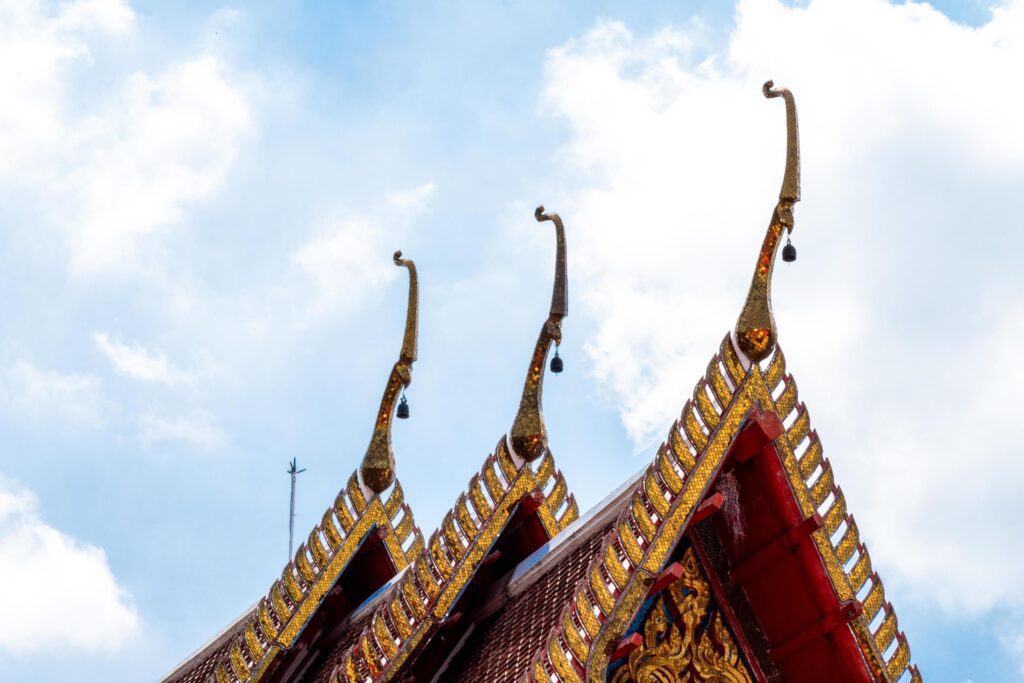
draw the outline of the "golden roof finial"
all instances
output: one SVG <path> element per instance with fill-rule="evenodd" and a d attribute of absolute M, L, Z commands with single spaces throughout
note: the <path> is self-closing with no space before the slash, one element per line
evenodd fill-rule
<path fill-rule="evenodd" d="M 394 482 L 395 462 L 391 440 L 391 426 L 397 400 L 403 389 L 411 384 L 411 369 L 417 353 L 418 306 L 418 281 L 416 267 L 412 260 L 402 258 L 402 251 L 396 251 L 393 257 L 395 265 L 409 269 L 409 291 L 405 331 L 400 355 L 391 372 L 381 402 L 372 437 L 361 466 L 362 480 L 369 489 L 379 494 Z"/>
<path fill-rule="evenodd" d="M 793 207 L 800 198 L 800 168 L 798 126 L 795 102 L 789 89 L 774 89 L 774 83 L 769 80 L 763 85 L 763 92 L 766 98 L 783 97 L 786 105 L 787 135 L 787 157 L 783 182 L 778 201 L 760 251 L 745 305 L 736 324 L 736 341 L 741 351 L 753 362 L 762 360 L 770 355 L 776 344 L 777 331 L 771 307 L 770 288 L 776 252 L 784 229 L 790 234 L 794 228 Z"/>
<path fill-rule="evenodd" d="M 535 217 L 538 222 L 550 221 L 555 224 L 557 245 L 552 301 L 549 316 L 543 325 L 533 353 L 524 385 L 520 406 L 511 431 L 511 445 L 517 455 L 527 461 L 532 461 L 542 455 L 547 446 L 547 435 L 542 413 L 542 393 L 546 359 L 552 342 L 557 346 L 561 341 L 561 320 L 568 315 L 566 244 L 563 224 L 558 214 L 546 214 L 542 205 L 535 210 Z"/>

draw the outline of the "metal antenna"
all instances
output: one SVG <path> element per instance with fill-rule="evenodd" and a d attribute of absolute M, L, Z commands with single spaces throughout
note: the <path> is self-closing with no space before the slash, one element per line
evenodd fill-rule
<path fill-rule="evenodd" d="M 291 561 L 293 554 L 294 520 L 295 516 L 295 505 L 296 475 L 306 471 L 306 468 L 301 469 L 297 469 L 297 461 L 294 457 L 289 465 L 289 469 L 287 471 L 290 476 L 291 484 L 289 526 L 289 541 L 288 560 Z"/>

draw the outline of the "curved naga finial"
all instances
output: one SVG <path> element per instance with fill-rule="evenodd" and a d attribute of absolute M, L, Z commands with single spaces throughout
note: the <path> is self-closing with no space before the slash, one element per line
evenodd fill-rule
<path fill-rule="evenodd" d="M 547 447 L 547 435 L 542 413 L 542 393 L 546 359 L 552 342 L 557 346 L 561 341 L 561 320 L 568 315 L 566 244 L 563 224 L 558 214 L 546 214 L 543 206 L 539 206 L 534 213 L 538 222 L 549 221 L 554 223 L 557 241 L 554 284 L 550 313 L 543 325 L 533 353 L 524 385 L 520 406 L 511 431 L 511 445 L 517 455 L 527 461 L 532 461 L 541 456 Z"/>
<path fill-rule="evenodd" d="M 787 127 L 787 157 L 784 177 L 778 202 L 773 213 L 769 227 L 761 248 L 746 302 L 737 322 L 735 331 L 736 341 L 741 351 L 752 361 L 757 362 L 769 356 L 776 345 L 777 330 L 771 308 L 770 287 L 776 252 L 784 229 L 790 234 L 794 228 L 793 207 L 800 198 L 800 166 L 797 116 L 794 98 L 788 89 L 774 89 L 773 81 L 767 81 L 762 88 L 766 98 L 783 97 L 786 105 Z"/>
<path fill-rule="evenodd" d="M 417 352 L 418 306 L 418 278 L 414 262 L 409 259 L 402 259 L 402 251 L 396 251 L 393 257 L 395 265 L 409 269 L 409 293 L 405 331 L 399 359 L 394 365 L 389 377 L 380 406 L 372 437 L 361 466 L 362 481 L 375 493 L 382 493 L 395 479 L 395 462 L 391 440 L 391 425 L 399 395 L 411 382 L 411 371 Z"/>

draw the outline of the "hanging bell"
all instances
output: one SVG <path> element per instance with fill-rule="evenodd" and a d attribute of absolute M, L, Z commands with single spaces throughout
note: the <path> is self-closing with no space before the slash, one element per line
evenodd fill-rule
<path fill-rule="evenodd" d="M 791 239 L 787 238 L 787 242 L 782 251 L 782 257 L 783 261 L 788 262 L 793 262 L 796 260 L 797 256 L 796 248 L 792 245 L 790 240 Z"/>
<path fill-rule="evenodd" d="M 408 419 L 410 415 L 410 411 L 406 397 L 405 397 L 404 392 L 401 397 L 400 402 L 397 408 L 396 413 L 397 418 L 402 419 Z"/>
<path fill-rule="evenodd" d="M 564 367 L 563 362 L 558 353 L 557 346 L 555 352 L 555 353 L 550 363 L 550 369 L 553 373 L 557 374 L 562 372 Z"/>

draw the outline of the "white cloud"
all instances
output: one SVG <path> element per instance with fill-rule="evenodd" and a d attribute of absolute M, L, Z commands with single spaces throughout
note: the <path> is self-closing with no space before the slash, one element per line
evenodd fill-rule
<path fill-rule="evenodd" d="M 388 198 L 389 200 L 396 208 L 406 210 L 417 210 L 426 206 L 434 192 L 435 186 L 433 182 L 428 182 L 410 190 L 391 193 Z"/>
<path fill-rule="evenodd" d="M 1004 648 L 1011 656 L 1017 664 L 1019 673 L 1024 674 L 1024 631 L 1019 627 L 1008 629 L 1006 633 L 999 638 Z"/>
<path fill-rule="evenodd" d="M 305 313 L 311 318 L 356 305 L 369 292 L 392 280 L 398 273 L 392 261 L 392 253 L 402 248 L 403 239 L 417 214 L 426 208 L 435 190 L 434 182 L 428 182 L 411 189 L 392 191 L 386 195 L 388 206 L 371 216 L 356 212 L 340 210 L 322 220 L 309 240 L 292 253 L 291 260 L 313 282 L 315 290 Z"/>
<path fill-rule="evenodd" d="M 101 548 L 81 542 L 47 524 L 40 517 L 34 495 L 12 481 L 0 477 L 0 577 L 0 600 L 5 608 L 5 613 L 17 617 L 0 620 L 0 650 L 20 655 L 46 651 L 56 654 L 72 651 L 109 651 L 120 649 L 138 632 L 139 618 L 130 596 L 118 583 Z"/>
<path fill-rule="evenodd" d="M 46 163 L 44 155 L 57 153 L 66 133 L 62 114 L 64 106 L 65 71 L 73 62 L 90 60 L 89 39 L 105 35 L 122 36 L 131 32 L 134 26 L 134 12 L 124 4 L 115 0 L 65 3 L 52 15 L 37 1 L 6 0 L 0 3 L 0 88 L 4 95 L 0 103 L 0 177 L 19 175 L 37 180 L 42 176 L 40 165 Z"/>
<path fill-rule="evenodd" d="M 197 411 L 181 415 L 170 417 L 147 413 L 139 417 L 139 435 L 144 444 L 165 441 L 180 442 L 190 447 L 203 452 L 216 452 L 226 447 L 230 440 L 228 435 L 220 425 L 215 415 L 205 411 Z"/>
<path fill-rule="evenodd" d="M 769 78 L 795 91 L 800 115 L 805 201 L 796 207 L 797 265 L 777 267 L 774 286 L 781 341 L 877 564 L 892 585 L 955 614 L 1024 609 L 1019 587 L 1020 550 L 1006 539 L 1024 537 L 1024 504 L 1012 484 L 1024 480 L 1024 462 L 1012 431 L 1024 384 L 1013 341 L 1024 335 L 1024 310 L 999 303 L 1015 300 L 1024 280 L 1010 260 L 1022 201 L 1014 191 L 993 195 L 993 188 L 1017 188 L 1024 179 L 1024 93 L 1013 87 L 1024 52 L 1024 2 L 1007 2 L 979 29 L 958 25 L 924 3 L 812 1 L 796 8 L 774 0 L 746 0 L 738 4 L 734 28 L 722 48 L 697 50 L 706 38 L 693 26 L 638 37 L 621 23 L 601 22 L 585 35 L 548 54 L 545 105 L 570 125 L 571 139 L 558 153 L 573 173 L 560 211 L 579 236 L 569 251 L 577 296 L 598 329 L 587 345 L 597 375 L 640 451 L 660 440 L 739 311 L 782 176 L 785 140 L 783 104 L 763 99 L 759 86 Z"/>
<path fill-rule="evenodd" d="M 79 139 L 90 152 L 67 178 L 70 192 L 78 201 L 74 215 L 66 217 L 70 232 L 74 268 L 88 272 L 126 263 L 135 253 L 142 237 L 180 221 L 186 207 L 220 189 L 234 161 L 243 137 L 252 130 L 252 121 L 245 93 L 232 79 L 228 66 L 214 56 L 204 56 L 174 65 L 155 77 L 139 72 L 129 78 L 116 105 L 89 120 Z"/>
<path fill-rule="evenodd" d="M 6 371 L 0 391 L 0 400 L 8 412 L 34 422 L 57 423 L 61 427 L 71 429 L 97 429 L 105 424 L 113 412 L 114 406 L 104 395 L 101 378 L 89 375 L 40 370 L 21 358 Z"/>
<path fill-rule="evenodd" d="M 369 292 L 394 278 L 397 274 L 390 256 L 397 247 L 389 249 L 383 242 L 383 226 L 358 217 L 326 221 L 316 235 L 292 254 L 292 260 L 315 284 L 315 292 L 309 306 L 309 314 L 317 315 L 356 304 Z"/>
<path fill-rule="evenodd" d="M 90 0 L 65 4 L 52 13 L 40 2 L 0 2 L 0 90 L 6 94 L 0 104 L 0 179 L 37 190 L 53 220 L 67 229 L 72 269 L 82 274 L 117 268 L 138 268 L 134 262 L 145 237 L 182 221 L 185 209 L 221 188 L 243 140 L 254 128 L 247 94 L 230 67 L 211 52 L 175 62 L 158 73 L 135 72 L 122 81 L 120 92 L 100 99 L 105 103 L 86 113 L 71 112 L 66 102 L 75 96 L 72 67 L 89 66 L 93 44 L 105 38 L 135 34 L 133 10 L 117 0 Z"/>
<path fill-rule="evenodd" d="M 138 380 L 173 385 L 193 381 L 193 375 L 174 367 L 163 352 L 154 353 L 137 344 L 127 345 L 116 339 L 111 339 L 108 333 L 95 332 L 92 336 L 95 345 L 107 358 L 115 369 L 120 373 Z"/>

